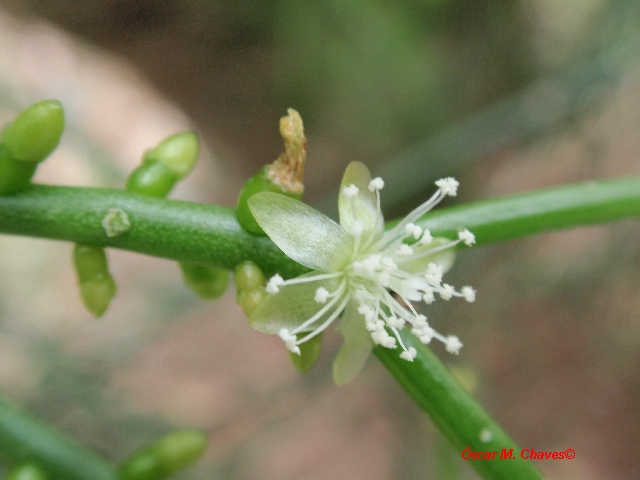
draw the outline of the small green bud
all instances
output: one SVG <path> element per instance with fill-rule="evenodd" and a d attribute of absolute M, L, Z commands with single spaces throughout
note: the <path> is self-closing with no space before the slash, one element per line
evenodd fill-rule
<path fill-rule="evenodd" d="M 78 277 L 78 281 L 81 297 L 85 306 L 94 316 L 99 317 L 105 313 L 111 300 L 115 296 L 116 290 L 115 281 L 109 272 L 107 266 L 107 261 L 105 252 L 103 248 L 89 245 L 76 244 L 73 253 L 73 261 Z"/>
<path fill-rule="evenodd" d="M 280 118 L 280 133 L 284 140 L 285 150 L 273 164 L 266 166 L 246 182 L 239 195 L 237 205 L 236 215 L 240 224 L 251 233 L 261 235 L 265 234 L 254 218 L 248 206 L 248 201 L 251 196 L 260 192 L 273 192 L 282 194 L 301 200 L 304 188 L 302 179 L 306 160 L 306 140 L 302 120 L 298 112 L 293 109 L 288 109 L 288 116 Z"/>
<path fill-rule="evenodd" d="M 153 446 L 137 452 L 120 465 L 118 469 L 118 478 L 121 480 L 155 480 L 163 478 L 160 465 L 160 461 L 156 451 L 155 446 Z"/>
<path fill-rule="evenodd" d="M 320 333 L 309 340 L 299 345 L 300 351 L 300 355 L 297 354 L 290 351 L 288 352 L 291 360 L 295 368 L 302 373 L 305 373 L 313 367 L 317 361 L 321 353 L 323 337 L 323 333 Z"/>
<path fill-rule="evenodd" d="M 45 159 L 57 146 L 64 128 L 64 114 L 62 106 L 58 100 L 47 100 L 35 104 L 22 111 L 13 122 L 7 125 L 2 132 L 1 143 L 5 145 L 11 156 L 15 159 L 21 161 L 37 163 Z"/>
<path fill-rule="evenodd" d="M 5 478 L 5 480 L 47 480 L 47 475 L 40 468 L 33 464 L 29 463 L 18 466 L 11 470 Z"/>
<path fill-rule="evenodd" d="M 234 271 L 234 282 L 237 290 L 252 290 L 266 287 L 265 286 L 266 281 L 262 270 L 253 261 L 246 261 L 237 265 Z"/>
<path fill-rule="evenodd" d="M 200 458 L 207 446 L 207 437 L 203 432 L 195 430 L 183 430 L 173 432 L 165 436 L 157 445 L 157 451 L 162 469 L 167 477 L 187 468 Z"/>
<path fill-rule="evenodd" d="M 191 465 L 203 454 L 207 444 L 207 438 L 202 432 L 193 430 L 180 430 L 168 434 L 158 442 L 135 453 L 119 466 L 118 472 L 120 480 L 163 480 L 168 478 Z"/>
<path fill-rule="evenodd" d="M 246 261 L 237 265 L 234 271 L 234 282 L 237 290 L 236 301 L 241 307 L 248 318 L 266 296 L 265 285 L 265 278 L 261 269 L 253 261 Z"/>
<path fill-rule="evenodd" d="M 180 267 L 182 271 L 185 284 L 195 293 L 201 298 L 207 300 L 213 300 L 222 296 L 227 289 L 229 277 L 229 272 L 223 269 L 187 263 L 180 263 Z"/>
<path fill-rule="evenodd" d="M 130 174 L 126 182 L 126 190 L 144 195 L 161 198 L 165 197 L 172 189 L 179 179 L 174 172 L 167 165 L 160 161 L 154 160 L 146 160 Z"/>
<path fill-rule="evenodd" d="M 0 144 L 0 195 L 6 195 L 16 193 L 25 189 L 29 184 L 37 166 L 37 163 L 25 162 L 14 159 L 9 153 L 5 146 Z"/>
<path fill-rule="evenodd" d="M 250 317 L 251 315 L 266 296 L 266 291 L 264 287 L 256 289 L 250 290 L 237 290 L 236 301 L 239 306 L 240 306 L 247 317 Z"/>
<path fill-rule="evenodd" d="M 170 136 L 163 140 L 154 148 L 147 151 L 144 156 L 145 162 L 150 161 L 157 161 L 161 162 L 171 169 L 175 175 L 179 180 L 185 177 L 193 168 L 199 156 L 199 141 L 197 135 L 191 131 L 186 131 Z"/>

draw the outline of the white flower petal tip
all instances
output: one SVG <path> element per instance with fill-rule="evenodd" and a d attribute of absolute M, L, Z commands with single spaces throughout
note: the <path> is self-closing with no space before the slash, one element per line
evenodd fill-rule
<path fill-rule="evenodd" d="M 443 195 L 456 196 L 457 194 L 457 189 L 460 183 L 452 177 L 448 177 L 439 180 L 434 183 L 438 186 Z"/>
<path fill-rule="evenodd" d="M 384 187 L 384 182 L 382 178 L 378 177 L 376 177 L 369 182 L 368 189 L 370 192 L 379 191 L 383 189 Z"/>
<path fill-rule="evenodd" d="M 466 245 L 470 246 L 474 245 L 476 241 L 474 235 L 468 230 L 466 229 L 458 233 L 459 240 L 463 241 Z"/>
<path fill-rule="evenodd" d="M 417 351 L 414 347 L 410 347 L 407 351 L 405 351 L 400 354 L 400 358 L 401 358 L 408 361 L 413 362 L 417 355 Z"/>
<path fill-rule="evenodd" d="M 341 317 L 338 329 L 344 338 L 344 344 L 334 362 L 333 375 L 337 384 L 349 383 L 360 370 L 374 345 L 392 349 L 402 349 L 398 356 L 407 361 L 415 361 L 417 350 L 404 344 L 400 331 L 405 328 L 423 344 L 428 345 L 435 339 L 443 343 L 447 352 L 457 355 L 463 345 L 456 335 L 444 336 L 432 328 L 413 302 L 431 304 L 437 299 L 449 300 L 455 297 L 474 302 L 476 291 L 465 285 L 459 292 L 443 281 L 443 276 L 453 263 L 456 243 L 472 245 L 476 238 L 466 229 L 460 232 L 457 239 L 434 238 L 429 230 L 421 228 L 416 222 L 446 196 L 456 196 L 459 183 L 451 177 L 437 181 L 438 191 L 393 227 L 385 231 L 380 204 L 380 190 L 385 186 L 381 178 L 372 179 L 366 166 L 358 162 L 351 162 L 343 177 L 339 198 L 340 225 L 300 202 L 275 194 L 255 194 L 250 201 L 252 211 L 267 234 L 288 256 L 314 270 L 300 277 L 286 280 L 275 274 L 267 283 L 266 290 L 270 293 L 251 316 L 251 325 L 262 332 L 278 334 L 290 352 L 300 354 L 300 345 L 321 333 Z"/>
<path fill-rule="evenodd" d="M 460 350 L 463 345 L 460 341 L 458 337 L 453 335 L 450 335 L 446 337 L 445 347 L 446 351 L 452 354 L 458 355 Z"/>
<path fill-rule="evenodd" d="M 353 198 L 357 196 L 359 192 L 359 188 L 356 185 L 352 184 L 350 186 L 344 187 L 342 192 L 345 197 L 349 199 Z"/>
<path fill-rule="evenodd" d="M 267 283 L 266 288 L 266 292 L 269 293 L 274 294 L 279 292 L 279 287 L 283 285 L 284 284 L 284 280 L 283 279 L 279 274 L 275 274 Z"/>

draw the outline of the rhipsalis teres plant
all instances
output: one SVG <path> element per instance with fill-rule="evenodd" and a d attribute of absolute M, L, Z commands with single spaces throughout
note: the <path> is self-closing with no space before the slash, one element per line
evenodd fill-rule
<path fill-rule="evenodd" d="M 429 322 L 428 306 L 438 298 L 447 301 L 457 297 L 473 303 L 477 292 L 468 285 L 457 290 L 442 277 L 454 264 L 457 249 L 527 236 L 554 229 L 604 222 L 640 214 L 640 178 L 590 182 L 429 212 L 448 196 L 456 196 L 459 183 L 451 177 L 438 180 L 435 193 L 400 221 L 386 224 L 381 212 L 383 178 L 372 178 L 366 166 L 356 161 L 347 166 L 338 194 L 339 224 L 302 202 L 306 142 L 301 116 L 291 108 L 279 124 L 285 147 L 281 156 L 250 179 L 239 194 L 237 210 L 165 199 L 175 184 L 191 171 L 199 154 L 199 141 L 193 132 L 177 133 L 144 153 L 141 165 L 128 176 L 125 190 L 57 187 L 30 184 L 35 168 L 56 148 L 63 130 L 64 115 L 59 101 L 43 101 L 28 108 L 3 130 L 0 146 L 0 233 L 34 236 L 74 242 L 73 261 L 77 272 L 80 295 L 89 312 L 98 317 L 104 314 L 117 289 L 108 268 L 105 247 L 120 248 L 178 261 L 186 284 L 203 299 L 214 299 L 225 293 L 229 272 L 233 270 L 238 303 L 255 329 L 280 336 L 297 370 L 308 372 L 320 354 L 324 330 L 334 323 L 345 341 L 333 363 L 333 380 L 339 385 L 353 381 L 372 351 L 459 452 L 468 447 L 472 452 L 519 451 L 513 441 L 470 395 L 429 348 L 433 339 L 440 341 L 448 353 L 461 354 L 462 343 L 458 336 L 438 333 Z M 194 462 L 204 450 L 207 440 L 201 432 L 177 431 L 126 459 L 119 467 L 0 400 L 0 457 L 12 466 L 8 479 L 94 479 L 150 480 L 167 478 Z M 495 459 L 469 463 L 486 479 L 541 479 L 534 465 L 515 454 L 513 462 Z"/>

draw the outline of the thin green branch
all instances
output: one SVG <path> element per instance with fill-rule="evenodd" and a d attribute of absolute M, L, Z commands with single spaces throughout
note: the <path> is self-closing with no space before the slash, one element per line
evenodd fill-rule
<path fill-rule="evenodd" d="M 467 461 L 483 478 L 490 479 L 519 480 L 535 480 L 543 478 L 532 462 L 521 459 L 517 445 L 463 387 L 431 350 L 426 347 L 413 335 L 401 331 L 402 339 L 406 346 L 416 348 L 418 354 L 412 363 L 399 359 L 397 351 L 379 347 L 374 348 L 373 352 L 410 396 L 430 417 L 434 423 L 451 443 L 459 456 L 469 446 Z M 496 452 L 491 459 L 471 459 L 471 452 Z"/>
<path fill-rule="evenodd" d="M 420 224 L 435 234 L 454 237 L 461 228 L 468 228 L 476 237 L 477 245 L 515 239 L 551 231 L 607 222 L 640 215 L 640 176 L 613 180 L 592 181 L 559 187 L 506 197 L 492 199 L 434 211 L 425 216 Z"/>
<path fill-rule="evenodd" d="M 77 443 L 61 433 L 45 425 L 21 410 L 10 405 L 0 397 L 0 457 L 17 464 L 28 462 L 33 462 L 46 471 L 50 479 L 79 480 L 118 480 L 117 469 L 91 450 Z"/>

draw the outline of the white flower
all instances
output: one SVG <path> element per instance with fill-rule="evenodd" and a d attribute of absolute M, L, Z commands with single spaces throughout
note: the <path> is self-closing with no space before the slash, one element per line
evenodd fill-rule
<path fill-rule="evenodd" d="M 417 357 L 417 349 L 403 345 L 399 330 L 407 326 L 422 343 L 427 344 L 434 338 L 442 342 L 449 353 L 458 354 L 462 344 L 456 336 L 443 336 L 430 326 L 425 316 L 418 313 L 411 302 L 433 303 L 436 293 L 446 301 L 455 296 L 475 301 L 475 292 L 470 286 L 457 293 L 451 285 L 442 284 L 442 276 L 454 262 L 456 245 L 462 242 L 471 246 L 476 239 L 466 230 L 461 231 L 457 240 L 431 237 L 431 233 L 414 223 L 444 198 L 457 195 L 458 182 L 451 178 L 439 180 L 437 193 L 391 229 L 384 231 L 384 221 L 380 208 L 380 190 L 385 186 L 381 178 L 371 179 L 369 171 L 362 163 L 354 162 L 348 166 L 342 181 L 339 198 L 340 225 L 303 203 L 280 194 L 263 192 L 249 198 L 249 206 L 256 220 L 277 246 L 292 259 L 312 269 L 310 273 L 288 280 L 276 275 L 267 282 L 267 290 L 270 294 L 255 310 L 250 320 L 253 327 L 263 332 L 280 335 L 288 350 L 300 354 L 299 345 L 321 333 L 341 316 L 338 328 L 344 339 L 344 343 L 334 362 L 333 374 L 336 384 L 345 384 L 352 380 L 362 368 L 374 344 L 401 350 L 400 357 L 411 362 Z"/>

